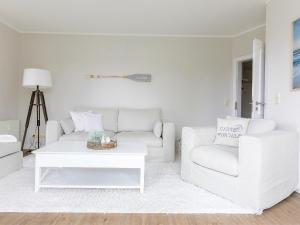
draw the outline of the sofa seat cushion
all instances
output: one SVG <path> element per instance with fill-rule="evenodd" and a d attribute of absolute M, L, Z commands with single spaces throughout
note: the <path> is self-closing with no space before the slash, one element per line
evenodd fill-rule
<path fill-rule="evenodd" d="M 74 132 L 70 134 L 61 136 L 59 140 L 62 141 L 87 141 L 88 137 L 88 132 L 85 132 L 82 131 L 78 132 Z M 105 135 L 110 136 L 114 136 L 115 132 L 105 131 Z"/>
<path fill-rule="evenodd" d="M 133 142 L 140 141 L 144 143 L 149 147 L 162 147 L 162 138 L 156 137 L 153 132 L 121 132 L 117 134 L 117 138 L 118 142 Z"/>
<path fill-rule="evenodd" d="M 196 148 L 195 148 L 191 151 L 190 156 L 191 161 L 197 164 L 206 168 L 226 174 L 232 176 L 238 176 L 238 149 L 239 148 L 220 145 L 212 145 L 208 146 L 200 146 Z"/>
<path fill-rule="evenodd" d="M 13 142 L 7 143 L 4 142 L 0 143 L 0 158 L 7 156 L 11 154 L 19 152 L 21 149 L 20 142 Z"/>

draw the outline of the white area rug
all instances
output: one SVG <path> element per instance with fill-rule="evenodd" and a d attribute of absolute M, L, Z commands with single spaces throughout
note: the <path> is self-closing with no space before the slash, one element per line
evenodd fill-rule
<path fill-rule="evenodd" d="M 250 209 L 245 209 L 229 201 L 212 194 L 191 184 L 185 182 L 180 179 L 180 165 L 179 161 L 172 163 L 147 163 L 145 181 L 145 194 L 140 194 L 138 190 L 114 190 L 92 189 L 42 189 L 37 193 L 34 192 L 34 156 L 30 155 L 24 159 L 24 168 L 0 180 L 0 212 L 87 212 L 122 213 L 241 213 L 250 214 L 255 213 Z"/>

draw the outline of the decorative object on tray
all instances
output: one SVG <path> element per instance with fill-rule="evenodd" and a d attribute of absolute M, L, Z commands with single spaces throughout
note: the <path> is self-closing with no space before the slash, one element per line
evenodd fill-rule
<path fill-rule="evenodd" d="M 105 134 L 103 131 L 93 131 L 95 132 L 90 132 L 88 137 L 87 146 L 89 149 L 98 150 L 108 150 L 117 147 L 117 142 L 115 139 L 115 137 L 110 137 L 106 135 Z"/>

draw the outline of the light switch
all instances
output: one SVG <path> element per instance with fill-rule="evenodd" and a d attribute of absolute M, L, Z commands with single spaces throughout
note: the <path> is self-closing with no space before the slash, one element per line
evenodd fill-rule
<path fill-rule="evenodd" d="M 229 107 L 230 103 L 230 100 L 227 98 L 225 98 L 224 101 L 224 106 Z"/>

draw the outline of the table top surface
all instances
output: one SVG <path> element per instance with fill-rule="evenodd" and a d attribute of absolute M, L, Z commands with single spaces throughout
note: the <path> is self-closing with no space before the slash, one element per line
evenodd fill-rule
<path fill-rule="evenodd" d="M 92 154 L 115 155 L 147 155 L 147 148 L 146 144 L 139 142 L 124 142 L 118 143 L 118 147 L 108 150 L 95 150 L 87 148 L 87 143 L 86 142 L 74 141 L 59 141 L 45 146 L 37 150 L 33 151 L 34 154 Z"/>

